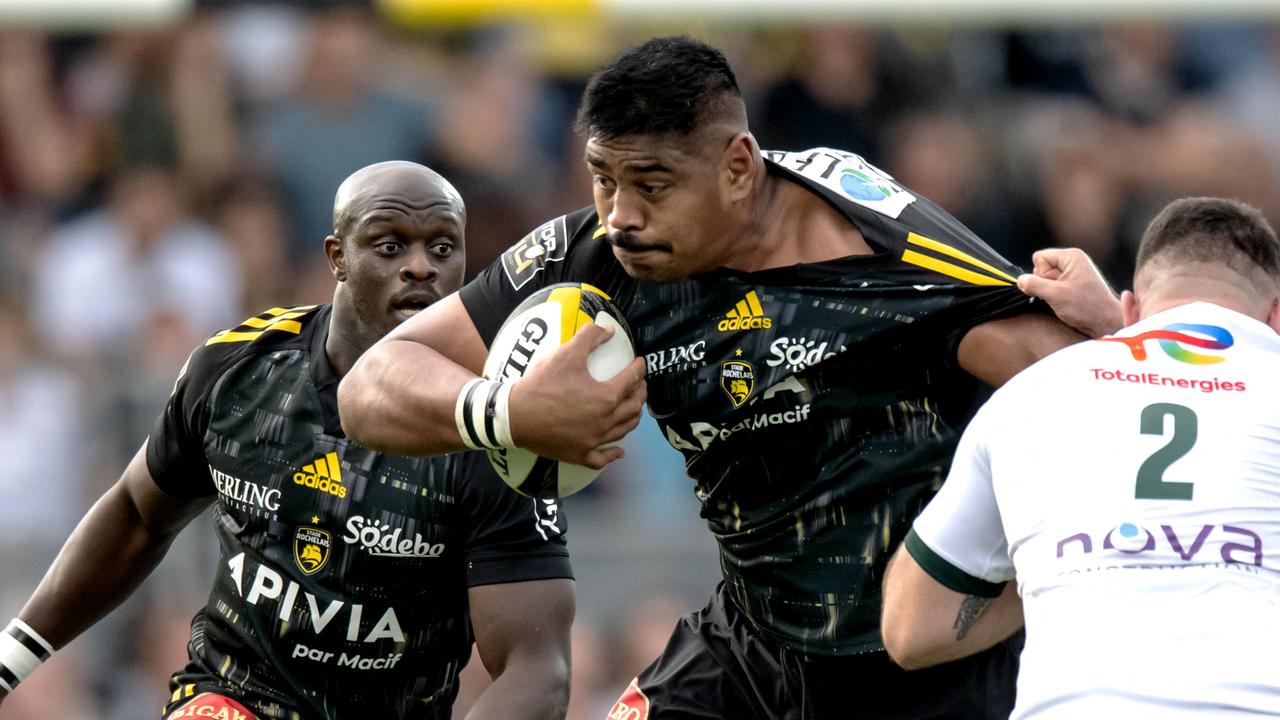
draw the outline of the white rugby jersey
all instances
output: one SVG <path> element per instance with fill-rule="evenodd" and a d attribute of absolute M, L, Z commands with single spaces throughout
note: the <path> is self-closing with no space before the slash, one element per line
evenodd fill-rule
<path fill-rule="evenodd" d="M 964 434 L 945 486 L 914 524 L 907 549 L 933 577 L 956 591 L 990 595 L 1016 576 L 1024 607 L 1027 634 L 1013 718 L 1162 718 L 1280 715 L 1280 392 L 1280 337 L 1267 325 L 1216 305 L 1197 301 L 1156 314 L 1114 336 L 1065 348 L 1015 377 L 982 408 Z"/>

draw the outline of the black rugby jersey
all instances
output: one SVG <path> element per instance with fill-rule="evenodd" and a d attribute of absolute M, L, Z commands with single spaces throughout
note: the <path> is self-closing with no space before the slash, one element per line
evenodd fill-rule
<path fill-rule="evenodd" d="M 592 207 L 549 221 L 512 247 L 460 294 L 487 343 L 513 307 L 536 288 L 561 281 L 589 282 L 609 294 L 627 319 L 640 352 L 647 360 L 648 407 L 670 444 L 683 453 L 707 522 L 718 541 L 723 573 L 732 597 L 757 628 L 788 646 L 820 654 L 849 654 L 879 649 L 880 584 L 887 560 L 915 516 L 940 485 L 979 384 L 958 366 L 955 347 L 968 328 L 988 320 L 1033 309 L 1014 284 L 1018 271 L 948 214 L 906 189 L 856 155 L 823 148 L 801 152 L 766 152 L 768 171 L 820 194 L 857 226 L 875 254 L 747 273 L 725 269 L 668 283 L 639 282 L 629 277 L 614 257 Z"/>
<path fill-rule="evenodd" d="M 264 718 L 322 718 L 332 720 L 449 718 L 458 672 L 469 658 L 472 639 L 466 606 L 468 586 L 571 576 L 564 536 L 565 520 L 556 503 L 525 498 L 508 489 L 478 452 L 421 458 L 376 453 L 347 439 L 339 426 L 336 397 L 338 380 L 324 350 L 331 309 L 327 306 L 270 310 L 232 330 L 218 333 L 192 354 L 149 440 L 147 467 L 161 489 L 180 498 L 217 494 L 213 517 L 222 557 L 208 604 L 192 622 L 192 666 L 214 672 L 244 703 Z"/>

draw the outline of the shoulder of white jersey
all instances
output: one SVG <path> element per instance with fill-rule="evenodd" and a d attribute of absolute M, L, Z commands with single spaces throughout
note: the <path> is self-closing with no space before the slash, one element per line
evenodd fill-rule
<path fill-rule="evenodd" d="M 798 151 L 762 151 L 765 158 L 786 172 L 802 177 L 828 190 L 838 197 L 893 219 L 899 218 L 905 208 L 917 200 L 916 196 L 900 185 L 887 173 L 873 165 L 857 154 L 830 148 L 821 147 Z"/>
<path fill-rule="evenodd" d="M 547 268 L 549 263 L 561 263 L 569 256 L 571 246 L 576 246 L 585 241 L 601 238 L 605 231 L 592 206 L 546 221 L 502 253 L 498 261 L 513 290 L 518 290 Z"/>

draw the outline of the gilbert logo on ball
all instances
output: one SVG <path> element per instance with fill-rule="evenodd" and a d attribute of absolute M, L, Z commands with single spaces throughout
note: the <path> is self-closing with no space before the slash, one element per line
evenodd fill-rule
<path fill-rule="evenodd" d="M 525 376 L 531 368 L 566 343 L 582 328 L 591 323 L 615 329 L 614 335 L 590 354 L 587 360 L 588 373 L 597 380 L 608 380 L 625 368 L 635 357 L 633 340 L 621 314 L 603 291 L 584 283 L 561 283 L 538 290 L 515 309 L 501 327 L 492 342 L 484 368 L 484 377 L 491 380 L 513 381 Z M 598 476 L 599 471 L 583 466 L 551 460 L 519 448 L 500 448 L 486 451 L 493 467 L 506 483 L 524 495 L 542 498 L 566 496 L 582 489 Z M 565 398 L 565 402 L 573 402 L 573 398 Z"/>

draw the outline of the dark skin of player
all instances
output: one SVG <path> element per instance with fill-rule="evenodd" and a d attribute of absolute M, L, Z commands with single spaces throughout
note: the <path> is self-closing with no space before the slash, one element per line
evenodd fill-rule
<path fill-rule="evenodd" d="M 415 313 L 455 291 L 461 285 L 465 263 L 464 235 L 465 213 L 461 198 L 435 172 L 411 163 L 390 162 L 363 168 L 344 182 L 335 201 L 334 234 L 326 238 L 323 246 L 337 284 L 325 351 L 340 378 L 373 343 Z M 145 444 L 129 463 L 118 482 L 104 494 L 82 520 L 19 615 L 57 649 L 64 646 L 125 600 L 161 561 L 177 534 L 217 498 L 209 496 L 188 500 L 171 497 L 158 487 L 147 469 Z M 477 649 L 494 682 L 475 703 L 468 717 L 563 718 L 568 699 L 569 631 L 574 613 L 573 582 L 565 578 L 471 587 L 468 596 Z M 522 600 L 510 603 L 513 592 Z"/>
<path fill-rule="evenodd" d="M 758 144 L 747 129 L 745 107 L 737 100 L 687 136 L 589 137 L 584 158 L 593 178 L 595 204 L 617 258 L 629 275 L 642 280 L 663 281 L 695 275 L 722 267 L 748 272 L 872 253 L 857 227 L 813 192 L 767 172 Z M 338 389 L 344 430 L 364 444 L 386 451 L 428 455 L 463 448 L 452 417 L 459 388 L 482 368 L 486 347 L 460 298 L 453 295 L 391 333 L 355 366 Z M 511 430 L 517 445 L 547 457 L 599 468 L 621 457 L 622 449 L 609 446 L 636 426 L 645 396 L 643 358 L 610 380 L 596 383 L 586 372 L 585 357 L 609 336 L 601 327 L 589 326 L 514 384 L 510 397 Z M 982 381 L 997 386 L 1040 357 L 1084 338 L 1055 318 L 1033 313 L 979 324 L 967 331 L 956 349 L 961 367 Z M 1118 312 L 1118 304 L 1108 293 L 1102 303 Z"/>

